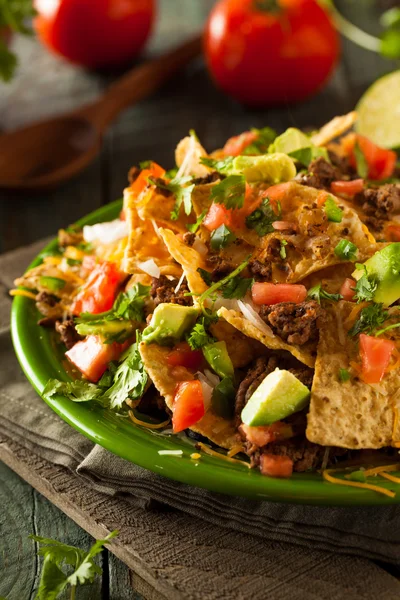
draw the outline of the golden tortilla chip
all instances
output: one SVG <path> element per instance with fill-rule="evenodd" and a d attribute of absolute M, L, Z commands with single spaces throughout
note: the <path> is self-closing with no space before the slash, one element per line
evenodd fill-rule
<path fill-rule="evenodd" d="M 172 195 L 167 197 L 157 193 L 154 187 L 151 187 L 137 198 L 136 203 L 137 210 L 139 217 L 143 220 L 148 219 L 152 221 L 154 227 L 161 226 L 166 227 L 178 233 L 187 233 L 187 225 L 194 222 L 194 218 L 186 215 L 182 204 L 179 213 L 179 217 L 176 221 L 170 218 L 175 205 L 175 197 Z"/>
<path fill-rule="evenodd" d="M 223 319 L 219 319 L 219 321 L 211 325 L 210 330 L 213 336 L 218 340 L 225 341 L 228 353 L 231 359 L 234 368 L 242 368 L 246 366 L 255 359 L 265 354 L 265 348 L 261 343 L 245 335 L 239 330 Z"/>
<path fill-rule="evenodd" d="M 327 446 L 335 446 L 353 449 L 376 449 L 392 445 L 393 438 L 400 440 L 398 428 L 394 433 L 394 407 L 400 403 L 400 369 L 394 369 L 387 373 L 379 385 L 370 385 L 355 377 L 347 382 L 339 382 L 339 372 L 340 368 L 352 371 L 351 361 L 359 362 L 359 353 L 357 340 L 347 335 L 349 313 L 355 308 L 353 303 L 342 301 L 327 308 L 326 317 L 320 322 L 320 336 L 308 417 L 307 438 L 312 442 Z"/>
<path fill-rule="evenodd" d="M 206 269 L 205 261 L 199 253 L 193 248 L 184 243 L 178 236 L 171 231 L 167 229 L 160 228 L 159 231 L 171 256 L 181 265 L 186 277 L 189 289 L 193 294 L 200 295 L 208 289 L 208 287 L 196 269 L 201 268 Z"/>
<path fill-rule="evenodd" d="M 173 411 L 174 396 L 177 383 L 184 381 L 189 381 L 194 379 L 193 375 L 190 371 L 183 367 L 170 367 L 167 363 L 167 357 L 170 352 L 169 348 L 160 346 L 156 344 L 146 344 L 142 342 L 139 347 L 144 366 L 148 374 L 156 388 L 165 399 L 166 404 L 169 409 Z M 229 449 L 238 444 L 233 420 L 226 419 L 214 414 L 211 406 L 202 419 L 190 428 L 194 431 L 206 437 L 216 444 L 224 448 Z"/>
<path fill-rule="evenodd" d="M 324 205 L 318 206 L 318 197 L 322 191 L 292 182 L 287 187 L 280 201 L 282 214 L 280 220 L 292 222 L 298 226 L 298 235 L 291 235 L 272 233 L 261 238 L 260 246 L 255 251 L 252 258 L 265 264 L 270 262 L 278 240 L 285 239 L 287 243 L 285 247 L 286 251 L 285 269 L 279 269 L 279 262 L 274 264 L 276 270 L 272 269 L 272 281 L 277 282 L 287 281 L 293 283 L 303 279 L 312 273 L 332 265 L 343 264 L 343 260 L 333 252 L 341 239 L 349 240 L 357 246 L 358 250 L 357 261 L 361 262 L 371 255 L 371 245 L 374 241 L 366 226 L 362 223 L 354 209 L 344 201 L 329 195 L 342 210 L 340 223 L 327 221 Z"/>
<path fill-rule="evenodd" d="M 352 127 L 357 119 L 357 113 L 354 111 L 342 116 L 337 116 L 327 123 L 316 133 L 312 135 L 311 140 L 315 145 L 320 146 L 324 145 L 343 134 L 345 132 Z"/>
<path fill-rule="evenodd" d="M 270 336 L 260 330 L 247 319 L 238 312 L 234 310 L 229 310 L 223 307 L 218 310 L 218 316 L 224 319 L 233 326 L 247 336 L 262 343 L 263 345 L 272 350 L 285 350 L 289 352 L 302 363 L 313 368 L 315 363 L 316 347 L 316 343 L 308 343 L 303 346 L 289 345 L 276 335 Z"/>

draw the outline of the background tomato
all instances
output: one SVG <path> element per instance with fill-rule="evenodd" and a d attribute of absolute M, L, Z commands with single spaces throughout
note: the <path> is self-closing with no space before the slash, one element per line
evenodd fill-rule
<path fill-rule="evenodd" d="M 325 82 L 336 64 L 339 53 L 339 38 L 327 12 L 314 0 L 280 0 L 276 2 L 261 0 L 220 0 L 211 12 L 205 31 L 204 43 L 208 66 L 218 85 L 226 92 L 245 104 L 259 106 L 302 100 L 318 90 Z"/>
<path fill-rule="evenodd" d="M 35 0 L 34 5 L 39 14 L 34 20 L 34 26 L 40 39 L 49 49 L 71 61 L 90 68 L 100 68 L 124 64 L 141 50 L 149 35 L 154 18 L 155 8 L 155 0 Z"/>

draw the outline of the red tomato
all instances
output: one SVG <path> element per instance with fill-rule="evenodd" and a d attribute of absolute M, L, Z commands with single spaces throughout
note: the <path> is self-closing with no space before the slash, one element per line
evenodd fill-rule
<path fill-rule="evenodd" d="M 353 279 L 349 278 L 346 278 L 343 283 L 340 290 L 340 294 L 342 295 L 344 300 L 349 301 L 354 301 L 355 292 L 354 289 L 356 285 L 356 283 Z"/>
<path fill-rule="evenodd" d="M 270 454 L 261 454 L 260 461 L 260 469 L 263 475 L 266 475 L 271 477 L 286 478 L 291 477 L 293 470 L 293 461 L 287 456 L 282 456 Z"/>
<path fill-rule="evenodd" d="M 96 265 L 93 269 L 88 279 L 78 293 L 71 307 L 72 314 L 78 315 L 84 312 L 95 314 L 111 309 L 117 294 L 118 288 L 125 275 L 120 272 L 115 264 L 110 262 L 105 261 Z"/>
<path fill-rule="evenodd" d="M 281 200 L 286 194 L 289 190 L 291 186 L 291 182 L 286 182 L 271 186 L 264 192 L 264 196 L 268 198 L 272 204 L 276 203 Z"/>
<path fill-rule="evenodd" d="M 34 25 L 40 41 L 52 51 L 75 63 L 91 68 L 101 68 L 124 64 L 137 55 L 146 41 L 151 29 L 155 11 L 155 0 L 35 0 L 34 5 L 38 13 L 34 20 Z"/>
<path fill-rule="evenodd" d="M 307 289 L 302 284 L 282 284 L 264 283 L 256 282 L 252 287 L 252 300 L 257 305 L 269 304 L 267 305 L 277 304 L 283 302 L 290 302 L 299 303 L 304 301 L 307 295 Z"/>
<path fill-rule="evenodd" d="M 203 362 L 203 354 L 201 350 L 192 350 L 187 342 L 180 342 L 174 349 L 167 357 L 167 364 L 172 367 L 179 366 L 183 366 L 189 369 L 197 370 Z"/>
<path fill-rule="evenodd" d="M 114 360 L 118 359 L 122 352 L 126 347 L 126 345 L 116 343 L 108 344 L 104 344 L 100 338 L 92 335 L 87 337 L 85 340 L 77 342 L 71 349 L 66 352 L 67 357 L 89 381 L 95 383 L 99 380 L 106 370 L 109 363 Z"/>
<path fill-rule="evenodd" d="M 243 153 L 246 148 L 258 138 L 258 132 L 247 131 L 237 136 L 231 137 L 226 143 L 223 149 L 224 154 L 227 156 L 237 156 Z"/>
<path fill-rule="evenodd" d="M 268 426 L 258 426 L 256 427 L 243 424 L 240 427 L 244 433 L 248 441 L 257 446 L 261 447 L 278 440 L 287 439 L 293 436 L 293 430 L 290 424 L 278 421 Z"/>
<path fill-rule="evenodd" d="M 331 185 L 331 189 L 334 194 L 340 195 L 344 195 L 352 197 L 358 193 L 360 193 L 364 188 L 364 179 L 357 179 L 350 181 L 334 181 Z"/>
<path fill-rule="evenodd" d="M 255 106 L 261 106 L 299 101 L 316 92 L 327 80 L 337 61 L 339 53 L 339 37 L 327 12 L 314 0 L 278 0 L 278 10 L 268 11 L 268 3 L 258 3 L 254 0 L 220 0 L 212 10 L 206 27 L 204 41 L 207 64 L 215 81 L 224 91 L 243 103 Z"/>
<path fill-rule="evenodd" d="M 203 393 L 201 384 L 199 380 L 193 380 L 184 382 L 178 384 L 176 389 L 173 410 L 172 424 L 174 433 L 177 433 L 195 424 L 203 417 L 205 413 Z"/>
<path fill-rule="evenodd" d="M 212 203 L 210 208 L 202 223 L 205 227 L 211 231 L 215 230 L 223 224 L 229 226 L 231 222 L 232 211 L 230 209 L 226 209 L 222 204 Z"/>
<path fill-rule="evenodd" d="M 400 240 L 400 225 L 396 225 L 392 224 L 386 227 L 386 231 L 387 239 L 390 241 L 399 242 Z"/>
<path fill-rule="evenodd" d="M 364 381 L 371 384 L 375 383 L 379 383 L 382 379 L 389 364 L 392 353 L 395 347 L 395 343 L 391 340 L 387 340 L 371 336 L 364 334 L 360 334 L 360 353 L 362 361 L 362 376 Z"/>
<path fill-rule="evenodd" d="M 350 159 L 352 166 L 356 167 L 356 160 L 354 152 L 356 141 L 364 155 L 368 165 L 368 178 L 375 180 L 386 179 L 392 175 L 396 166 L 397 158 L 396 152 L 380 147 L 367 138 L 359 134 L 351 134 L 343 139 L 342 143 Z"/>

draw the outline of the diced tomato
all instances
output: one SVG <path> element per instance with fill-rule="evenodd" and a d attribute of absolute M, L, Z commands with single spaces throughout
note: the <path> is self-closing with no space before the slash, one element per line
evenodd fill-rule
<path fill-rule="evenodd" d="M 150 166 L 142 170 L 134 182 L 131 184 L 130 189 L 133 192 L 138 195 L 148 186 L 148 177 L 160 178 L 165 174 L 165 170 L 155 162 L 151 162 Z"/>
<path fill-rule="evenodd" d="M 223 149 L 224 154 L 227 156 L 237 156 L 243 153 L 244 150 L 252 143 L 256 140 L 258 136 L 258 132 L 247 131 L 237 136 L 231 137 L 226 143 Z"/>
<path fill-rule="evenodd" d="M 299 303 L 305 300 L 307 293 L 307 289 L 302 284 L 283 284 L 263 283 L 257 282 L 252 287 L 252 299 L 255 304 L 259 305 L 268 304 L 268 305 L 277 304 L 283 302 L 290 302 Z"/>
<path fill-rule="evenodd" d="M 183 382 L 178 384 L 176 389 L 174 401 L 172 422 L 174 433 L 177 433 L 197 423 L 205 415 L 204 400 L 201 384 L 199 380 L 192 380 Z"/>
<path fill-rule="evenodd" d="M 77 342 L 71 349 L 66 352 L 66 356 L 85 377 L 90 381 L 95 383 L 99 380 L 106 370 L 109 363 L 114 360 L 117 360 L 127 345 L 115 343 L 109 344 L 104 344 L 100 337 L 91 335 L 84 340 Z"/>
<path fill-rule="evenodd" d="M 390 241 L 399 242 L 400 240 L 400 225 L 396 225 L 392 224 L 386 227 L 386 236 L 389 242 Z"/>
<path fill-rule="evenodd" d="M 364 179 L 356 179 L 351 181 L 334 181 L 331 185 L 331 189 L 334 194 L 341 195 L 345 195 L 351 197 L 361 192 L 364 188 Z"/>
<path fill-rule="evenodd" d="M 287 478 L 291 477 L 293 470 L 293 461 L 287 456 L 282 456 L 270 454 L 261 454 L 260 461 L 260 469 L 262 474 L 272 477 L 283 478 Z"/>
<path fill-rule="evenodd" d="M 192 350 L 187 342 L 180 342 L 174 349 L 167 357 L 167 364 L 173 367 L 178 366 L 182 366 L 191 369 L 198 370 L 202 363 L 203 359 L 203 354 L 201 350 Z"/>
<path fill-rule="evenodd" d="M 277 422 L 267 426 L 258 426 L 256 427 L 243 424 L 240 427 L 249 442 L 259 447 L 265 446 L 269 443 L 274 442 L 278 440 L 287 439 L 293 436 L 293 430 L 290 424 L 285 423 L 281 421 L 277 421 Z"/>
<path fill-rule="evenodd" d="M 355 293 L 354 289 L 356 285 L 356 283 L 353 279 L 349 278 L 346 278 L 343 283 L 340 290 L 340 294 L 342 295 L 344 300 L 349 301 L 354 301 L 355 297 Z"/>
<path fill-rule="evenodd" d="M 78 293 L 71 307 L 72 314 L 78 315 L 84 312 L 95 314 L 111 309 L 117 294 L 118 288 L 125 275 L 119 271 L 115 263 L 104 261 L 94 266 L 87 280 Z"/>
<path fill-rule="evenodd" d="M 320 207 L 324 205 L 329 196 L 329 194 L 328 192 L 324 190 L 320 190 L 318 193 L 317 198 L 317 203 L 318 207 Z"/>
<path fill-rule="evenodd" d="M 375 180 L 385 179 L 389 177 L 393 174 L 397 160 L 396 152 L 380 147 L 364 136 L 357 134 L 352 134 L 343 139 L 342 143 L 349 157 L 352 166 L 356 168 L 356 160 L 354 152 L 356 141 L 365 157 L 368 166 L 368 178 Z"/>
<path fill-rule="evenodd" d="M 226 209 L 224 205 L 216 203 L 212 203 L 210 207 L 208 212 L 203 221 L 203 224 L 208 230 L 212 231 L 223 225 L 229 226 L 231 223 L 231 216 L 232 210 Z"/>
<path fill-rule="evenodd" d="M 291 182 L 286 182 L 284 183 L 277 184 L 268 188 L 264 193 L 265 196 L 268 197 L 271 203 L 275 203 L 281 200 L 286 194 L 289 190 L 291 186 Z"/>
<path fill-rule="evenodd" d="M 291 230 L 293 231 L 298 229 L 298 227 L 296 223 L 288 221 L 276 221 L 272 223 L 272 226 L 275 230 L 280 231 Z"/>
<path fill-rule="evenodd" d="M 389 364 L 392 353 L 395 347 L 395 343 L 393 341 L 371 336 L 364 334 L 360 334 L 360 353 L 362 361 L 362 377 L 365 382 L 370 384 L 379 383 L 382 379 Z"/>

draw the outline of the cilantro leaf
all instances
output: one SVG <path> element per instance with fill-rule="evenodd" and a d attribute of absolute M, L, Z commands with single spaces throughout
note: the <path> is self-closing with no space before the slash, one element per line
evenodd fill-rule
<path fill-rule="evenodd" d="M 197 270 L 197 271 L 200 275 L 205 283 L 209 286 L 213 285 L 212 284 L 212 280 L 211 273 L 199 267 Z"/>
<path fill-rule="evenodd" d="M 365 333 L 369 334 L 371 333 L 385 322 L 389 315 L 388 311 L 383 309 L 383 303 L 374 303 L 362 309 L 357 320 L 347 334 L 353 337 L 361 333 Z"/>
<path fill-rule="evenodd" d="M 339 371 L 339 379 L 342 383 L 346 382 L 350 380 L 350 374 L 348 370 L 343 368 L 340 368 Z"/>
<path fill-rule="evenodd" d="M 55 600 L 69 585 L 73 591 L 78 584 L 84 585 L 93 582 L 96 576 L 102 574 L 102 570 L 94 561 L 94 557 L 102 551 L 104 545 L 117 535 L 118 531 L 113 531 L 102 540 L 98 540 L 88 552 L 70 545 L 64 544 L 56 540 L 35 535 L 31 535 L 28 537 L 41 545 L 38 551 L 39 555 L 44 557 L 44 559 L 37 597 L 37 600 Z M 63 569 L 68 565 L 72 567 L 73 571 L 67 570 L 65 573 Z"/>
<path fill-rule="evenodd" d="M 159 181 L 155 181 L 154 178 L 150 177 L 148 179 L 151 184 L 163 189 L 170 191 L 175 196 L 175 204 L 171 214 L 171 219 L 176 221 L 179 217 L 179 213 L 182 205 L 183 205 L 185 214 L 190 215 L 192 208 L 192 202 L 191 197 L 195 184 L 187 185 L 186 184 L 193 179 L 188 175 L 187 177 L 175 178 L 168 183 L 163 184 Z"/>
<path fill-rule="evenodd" d="M 83 380 L 76 380 L 69 382 L 65 382 L 54 379 L 50 379 L 47 383 L 43 391 L 43 396 L 47 399 L 51 399 L 55 395 L 61 395 L 75 402 L 85 402 L 93 400 L 100 400 L 103 391 L 94 384 Z"/>
<path fill-rule="evenodd" d="M 365 265 L 364 267 L 365 272 L 362 276 L 357 282 L 355 288 L 355 296 L 358 302 L 365 301 L 373 301 L 375 293 L 377 289 L 378 284 L 374 277 L 368 275 Z"/>
<path fill-rule="evenodd" d="M 308 297 L 316 301 L 321 305 L 321 300 L 326 300 L 332 302 L 337 302 L 344 297 L 340 294 L 332 294 L 322 289 L 322 284 L 320 283 L 315 286 L 309 289 L 307 296 Z"/>
<path fill-rule="evenodd" d="M 205 317 L 201 317 L 203 318 L 199 321 L 198 321 L 190 332 L 187 336 L 187 341 L 191 349 L 195 350 L 203 348 L 205 345 L 213 343 L 217 340 L 208 334 L 207 330 L 207 322 Z"/>
<path fill-rule="evenodd" d="M 328 221 L 338 223 L 342 222 L 342 215 L 343 211 L 336 203 L 332 196 L 328 196 L 328 197 L 324 205 L 324 209 L 328 219 Z"/>
<path fill-rule="evenodd" d="M 242 154 L 247 155 L 257 155 L 264 154 L 268 152 L 269 145 L 273 142 L 277 135 L 276 131 L 269 127 L 265 127 L 260 129 L 253 128 L 251 131 L 258 134 L 257 138 L 243 150 Z"/>
<path fill-rule="evenodd" d="M 188 230 L 192 233 L 196 233 L 198 230 L 206 215 L 208 211 L 206 208 L 199 216 L 194 224 L 189 224 L 186 226 Z"/>
<path fill-rule="evenodd" d="M 367 178 L 369 169 L 367 161 L 365 156 L 360 146 L 358 140 L 354 147 L 354 154 L 356 161 L 356 166 L 358 175 L 363 179 Z"/>
<path fill-rule="evenodd" d="M 242 175 L 230 175 L 219 183 L 212 187 L 211 193 L 211 197 L 213 201 L 220 204 L 224 204 L 227 209 L 238 209 L 243 207 L 245 195 L 246 187 L 245 177 Z"/>
<path fill-rule="evenodd" d="M 238 275 L 231 279 L 221 288 L 222 294 L 224 298 L 240 299 L 245 296 L 247 292 L 254 282 L 254 278 L 243 278 Z"/>
<path fill-rule="evenodd" d="M 280 204 L 278 207 L 278 213 L 275 213 L 268 198 L 265 198 L 259 208 L 252 212 L 246 219 L 246 227 L 249 229 L 254 229 L 260 238 L 274 231 L 272 223 L 278 220 L 281 216 Z"/>
<path fill-rule="evenodd" d="M 334 252 L 337 256 L 343 260 L 347 260 L 350 261 L 356 258 L 358 252 L 358 248 L 355 244 L 348 240 L 343 239 L 335 246 Z"/>
<path fill-rule="evenodd" d="M 225 286 L 229 281 L 233 279 L 243 271 L 248 265 L 250 259 L 246 259 L 245 261 L 240 264 L 237 268 L 221 280 L 215 283 L 207 290 L 200 295 L 198 300 L 201 307 L 204 302 L 208 297 L 212 297 L 216 291 Z"/>
<path fill-rule="evenodd" d="M 229 174 L 230 170 L 231 170 L 234 157 L 228 157 L 224 159 L 220 159 L 218 160 L 207 157 L 200 157 L 200 163 L 220 173 L 225 174 Z"/>
<path fill-rule="evenodd" d="M 223 224 L 212 232 L 210 239 L 210 245 L 213 250 L 218 250 L 226 247 L 236 239 L 236 235 L 225 225 Z"/>

